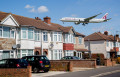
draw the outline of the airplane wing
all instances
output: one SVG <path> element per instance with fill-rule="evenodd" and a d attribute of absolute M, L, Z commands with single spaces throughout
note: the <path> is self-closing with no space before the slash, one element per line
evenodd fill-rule
<path fill-rule="evenodd" d="M 90 22 L 88 21 L 98 16 L 99 15 L 103 13 L 101 13 L 96 15 L 95 15 L 91 17 L 85 19 L 85 22 Z"/>

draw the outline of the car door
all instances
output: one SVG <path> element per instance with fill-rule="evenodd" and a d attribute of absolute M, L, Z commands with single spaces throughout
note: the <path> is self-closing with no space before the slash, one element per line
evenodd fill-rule
<path fill-rule="evenodd" d="M 30 65 L 33 67 L 35 66 L 34 56 L 29 56 L 31 57 L 27 57 L 27 61 L 29 64 Z"/>

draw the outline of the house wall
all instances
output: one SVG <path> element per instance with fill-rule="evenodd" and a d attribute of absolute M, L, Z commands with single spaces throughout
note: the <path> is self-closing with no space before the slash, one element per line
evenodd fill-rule
<path fill-rule="evenodd" d="M 107 56 L 106 45 L 105 41 L 85 41 L 85 48 L 86 48 L 92 52 L 90 53 L 103 53 L 106 59 Z M 90 44 L 90 45 L 89 46 L 89 44 Z"/>
<path fill-rule="evenodd" d="M 74 49 L 84 49 L 85 47 L 84 42 L 84 38 L 82 38 L 82 44 L 79 44 L 79 37 L 75 37 L 75 40 Z"/>
<path fill-rule="evenodd" d="M 0 38 L 0 50 L 12 50 L 12 46 L 16 44 L 16 40 L 11 38 Z"/>

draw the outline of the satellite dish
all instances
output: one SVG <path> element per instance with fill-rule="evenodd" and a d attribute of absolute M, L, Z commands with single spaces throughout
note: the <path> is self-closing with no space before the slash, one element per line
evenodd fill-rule
<path fill-rule="evenodd" d="M 14 51 L 17 47 L 17 45 L 13 45 L 12 48 Z"/>

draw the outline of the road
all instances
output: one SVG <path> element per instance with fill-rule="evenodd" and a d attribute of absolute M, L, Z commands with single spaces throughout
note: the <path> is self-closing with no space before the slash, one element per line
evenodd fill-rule
<path fill-rule="evenodd" d="M 110 67 L 106 67 L 93 69 L 91 70 L 83 71 L 71 72 L 57 75 L 47 76 L 48 77 L 120 77 L 120 65 L 116 65 L 118 66 Z"/>

